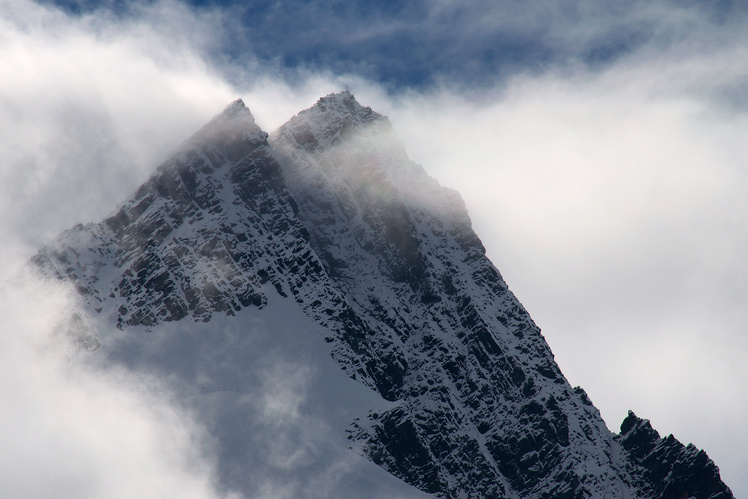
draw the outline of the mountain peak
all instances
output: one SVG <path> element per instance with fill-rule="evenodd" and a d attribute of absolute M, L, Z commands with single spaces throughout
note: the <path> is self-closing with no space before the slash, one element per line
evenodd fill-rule
<path fill-rule="evenodd" d="M 254 117 L 241 98 L 235 100 L 228 105 L 207 124 L 204 128 L 208 126 L 212 123 L 239 120 L 249 121 L 254 124 Z"/>
<path fill-rule="evenodd" d="M 254 117 L 241 98 L 237 99 L 224 108 L 222 112 L 215 116 L 187 141 L 191 145 L 198 145 L 207 143 L 224 144 L 241 141 L 248 141 L 254 143 L 260 143 L 266 141 L 267 135 L 256 125 Z"/>
<path fill-rule="evenodd" d="M 332 93 L 320 98 L 313 107 L 320 107 L 323 111 L 329 106 L 335 108 L 344 109 L 349 112 L 358 113 L 363 110 L 371 111 L 370 107 L 365 107 L 361 106 L 349 90 L 345 90 L 337 93 Z"/>
<path fill-rule="evenodd" d="M 321 98 L 310 108 L 300 112 L 278 130 L 278 132 L 287 134 L 293 137 L 294 141 L 308 151 L 324 149 L 339 142 L 349 136 L 354 132 L 375 123 L 380 123 L 389 127 L 389 120 L 384 116 L 374 111 L 369 107 L 361 106 L 350 91 L 346 90 L 338 93 L 333 93 Z"/>

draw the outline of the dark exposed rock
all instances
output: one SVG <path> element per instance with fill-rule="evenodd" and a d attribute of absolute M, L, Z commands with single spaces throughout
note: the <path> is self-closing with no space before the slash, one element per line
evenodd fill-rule
<path fill-rule="evenodd" d="M 690 444 L 686 447 L 671 435 L 661 439 L 658 432 L 652 428 L 649 421 L 638 417 L 630 410 L 621 426 L 619 438 L 623 447 L 627 450 L 633 462 L 641 466 L 643 470 L 643 476 L 651 490 L 651 496 L 666 499 L 700 498 L 719 499 L 728 499 L 734 497 L 729 488 L 721 481 L 718 468 L 705 452 Z"/>
<path fill-rule="evenodd" d="M 540 331 L 489 260 L 458 194 L 440 185 L 407 158 L 386 118 L 358 104 L 349 92 L 325 97 L 269 136 L 257 128 L 249 111 L 238 100 L 196 134 L 119 209 L 102 223 L 72 228 L 33 259 L 33 264 L 49 275 L 72 282 L 83 300 L 122 329 L 179 320 L 210 321 L 216 314 L 231 315 L 246 307 L 262 308 L 277 297 L 292 300 L 324 330 L 334 358 L 349 376 L 376 391 L 390 406 L 352 424 L 349 436 L 373 462 L 421 490 L 444 497 L 532 497 L 555 498 L 627 497 L 732 497 L 707 455 L 670 437 L 663 439 L 644 421 L 631 414 L 614 438 L 583 390 L 568 385 Z"/>

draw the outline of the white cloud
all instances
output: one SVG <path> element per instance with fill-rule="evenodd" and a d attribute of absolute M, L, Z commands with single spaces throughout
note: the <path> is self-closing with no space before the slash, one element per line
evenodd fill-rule
<path fill-rule="evenodd" d="M 172 403 L 165 388 L 157 380 L 112 367 L 99 370 L 82 361 L 66 341 L 53 334 L 58 320 L 73 308 L 72 297 L 50 282 L 26 281 L 3 287 L 0 313 L 3 336 L 0 346 L 0 437 L 4 449 L 0 457 L 0 495 L 6 497 L 43 498 L 148 498 L 179 497 L 201 499 L 219 497 L 212 486 L 213 465 L 205 456 L 203 450 L 207 437 L 185 412 Z"/>

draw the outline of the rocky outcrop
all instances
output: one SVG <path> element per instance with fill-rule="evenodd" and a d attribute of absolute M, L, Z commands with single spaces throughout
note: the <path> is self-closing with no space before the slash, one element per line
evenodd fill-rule
<path fill-rule="evenodd" d="M 638 417 L 630 410 L 628 415 L 621 425 L 619 439 L 624 449 L 628 452 L 630 459 L 643 469 L 642 475 L 647 484 L 650 496 L 665 499 L 700 498 L 727 499 L 734 497 L 729 488 L 721 481 L 718 468 L 703 450 L 699 450 L 692 444 L 685 446 L 671 435 L 661 439 L 658 432 L 653 429 L 649 421 Z"/>

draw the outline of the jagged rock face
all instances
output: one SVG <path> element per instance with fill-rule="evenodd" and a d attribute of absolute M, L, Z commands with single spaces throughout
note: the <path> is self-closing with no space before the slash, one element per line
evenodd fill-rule
<path fill-rule="evenodd" d="M 283 297 L 291 297 L 304 306 L 308 314 L 331 331 L 326 341 L 335 342 L 334 355 L 353 376 L 360 372 L 365 383 L 382 389 L 385 398 L 393 398 L 386 389 L 391 385 L 391 359 L 381 359 L 375 345 L 370 344 L 368 328 L 330 282 L 308 239 L 310 234 L 295 215 L 299 208 L 284 185 L 281 170 L 267 142 L 267 134 L 256 127 L 253 117 L 242 101 L 236 101 L 195 135 L 144 184 L 117 212 L 100 223 L 74 227 L 32 259 L 33 263 L 49 275 L 72 282 L 91 308 L 114 321 L 119 329 L 131 326 L 152 326 L 189 317 L 196 322 L 208 322 L 216 313 L 233 315 L 244 307 L 263 308 L 267 302 L 266 284 Z M 361 365 L 365 352 L 371 352 L 368 366 Z"/>
<path fill-rule="evenodd" d="M 733 497 L 731 491 L 719 478 L 719 470 L 703 450 L 699 450 L 692 444 L 685 446 L 671 435 L 661 439 L 658 432 L 652 428 L 649 421 L 639 418 L 630 410 L 628 416 L 622 423 L 619 439 L 633 461 L 640 465 L 644 470 L 643 477 L 650 489 L 650 496 L 664 499 L 695 498 L 727 499 Z"/>
<path fill-rule="evenodd" d="M 274 239 L 274 235 L 294 234 L 299 241 L 303 227 L 295 220 L 279 169 L 266 142 L 267 135 L 258 128 L 242 103 L 236 102 L 194 137 L 147 182 L 114 214 L 99 224 L 77 227 L 65 233 L 55 247 L 44 250 L 34 259 L 37 264 L 76 283 L 78 290 L 99 308 L 118 304 L 114 312 L 118 327 L 141 325 L 152 326 L 162 321 L 179 320 L 188 316 L 197 321 L 208 321 L 215 312 L 231 313 L 250 305 L 262 307 L 265 300 L 260 286 L 267 280 L 282 289 L 278 273 L 283 256 L 297 249 Z"/>
<path fill-rule="evenodd" d="M 348 95 L 328 97 L 280 128 L 271 138 L 291 193 L 299 205 L 299 217 L 310 232 L 312 244 L 337 288 L 341 289 L 358 316 L 377 326 L 378 350 L 394 360 L 393 384 L 382 391 L 402 402 L 399 408 L 360 424 L 351 437 L 367 439 L 371 459 L 424 490 L 456 496 L 467 487 L 480 496 L 503 497 L 514 493 L 556 496 L 563 489 L 594 487 L 599 478 L 582 470 L 593 466 L 609 470 L 603 480 L 623 486 L 623 465 L 613 460 L 615 446 L 594 408 L 585 404 L 562 377 L 541 334 L 484 254 L 484 250 L 471 225 L 459 195 L 440 186 L 408 158 L 395 141 L 388 120 L 359 105 Z M 580 446 L 592 441 L 594 454 Z"/>
<path fill-rule="evenodd" d="M 458 194 L 440 186 L 406 156 L 387 119 L 358 103 L 349 92 L 325 97 L 269 136 L 259 129 L 243 104 L 238 100 L 199 132 L 113 215 L 101 223 L 73 228 L 34 258 L 35 265 L 51 275 L 72 281 L 89 307 L 122 328 L 188 319 L 207 322 L 217 314 L 233 315 L 243 308 L 264 308 L 269 284 L 281 296 L 294 301 L 324 332 L 334 358 L 350 377 L 357 379 L 395 405 L 351 422 L 349 436 L 373 462 L 421 490 L 447 497 L 677 497 L 681 493 L 730 493 L 703 452 L 658 442 L 633 422 L 615 439 L 582 389 L 569 387 L 539 330 L 487 257 Z"/>

